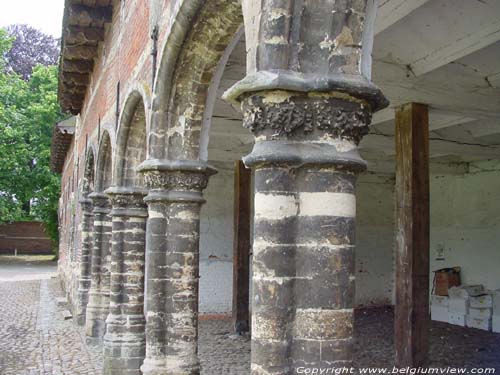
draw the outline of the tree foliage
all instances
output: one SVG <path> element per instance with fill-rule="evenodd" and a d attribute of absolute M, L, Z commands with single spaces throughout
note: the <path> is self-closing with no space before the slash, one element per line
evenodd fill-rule
<path fill-rule="evenodd" d="M 63 118 L 57 100 L 57 67 L 37 65 L 33 69 L 28 81 L 23 80 L 21 75 L 8 68 L 9 63 L 6 56 L 11 49 L 13 40 L 5 29 L 0 29 L 0 222 L 31 220 L 40 220 L 44 221 L 51 237 L 57 240 L 57 211 L 60 181 L 59 176 L 50 171 L 50 149 L 53 125 Z"/>
<path fill-rule="evenodd" d="M 13 38 L 10 50 L 6 52 L 7 67 L 22 76 L 25 81 L 29 80 L 35 66 L 40 65 L 48 66 L 57 64 L 59 56 L 59 49 L 60 41 L 50 36 L 45 34 L 34 28 L 27 25 L 12 25 L 7 27 L 8 34 Z"/>

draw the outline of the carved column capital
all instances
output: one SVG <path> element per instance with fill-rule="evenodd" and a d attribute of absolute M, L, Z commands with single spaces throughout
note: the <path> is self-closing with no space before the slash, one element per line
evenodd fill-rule
<path fill-rule="evenodd" d="M 92 213 L 93 201 L 87 196 L 86 196 L 78 201 L 81 207 L 83 215 L 87 215 L 85 216 L 92 215 Z"/>
<path fill-rule="evenodd" d="M 109 198 L 112 208 L 111 215 L 116 216 L 145 217 L 147 217 L 147 209 L 145 201 L 144 203 L 144 198 L 147 192 L 145 189 L 135 188 L 111 187 L 104 192 L 109 196 Z"/>
<path fill-rule="evenodd" d="M 202 192 L 207 186 L 210 176 L 216 173 L 216 170 L 205 163 L 200 161 L 178 160 L 174 161 L 166 160 L 158 160 L 152 159 L 144 162 L 139 168 L 144 177 L 145 184 L 150 190 L 148 197 L 146 199 L 147 202 L 160 200 L 171 201 L 185 201 L 204 202 Z"/>
<path fill-rule="evenodd" d="M 111 206 L 110 201 L 108 195 L 101 193 L 93 192 L 95 193 L 90 194 L 89 197 L 92 201 L 93 205 L 93 212 L 94 214 L 98 213 L 102 213 L 106 214 L 110 212 Z"/>
<path fill-rule="evenodd" d="M 362 137 L 368 133 L 368 126 L 371 120 L 371 109 L 368 103 L 345 94 L 335 93 L 297 93 L 286 91 L 270 91 L 257 93 L 248 97 L 242 101 L 243 119 L 243 126 L 247 128 L 260 140 L 277 140 L 281 139 L 298 140 L 323 140 L 334 138 L 352 141 L 357 145 Z"/>

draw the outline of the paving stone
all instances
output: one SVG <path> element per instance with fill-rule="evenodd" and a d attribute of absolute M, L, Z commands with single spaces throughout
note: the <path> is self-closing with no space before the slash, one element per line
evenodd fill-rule
<path fill-rule="evenodd" d="M 5 375 L 84 375 L 102 375 L 102 349 L 97 346 L 86 346 L 83 330 L 74 324 L 73 320 L 64 320 L 62 316 L 63 306 L 59 306 L 57 300 L 63 296 L 58 279 L 28 281 L 0 282 L 0 374 Z M 453 326 L 443 323 L 432 322 L 429 367 L 489 367 L 500 371 L 500 334 Z M 226 320 L 201 320 L 199 324 L 199 352 L 202 375 L 246 375 L 250 373 L 250 337 L 232 335 L 230 322 Z M 357 367 L 384 367 L 392 369 L 393 363 L 393 309 L 364 309 L 356 311 L 355 320 L 355 341 L 354 362 Z"/>

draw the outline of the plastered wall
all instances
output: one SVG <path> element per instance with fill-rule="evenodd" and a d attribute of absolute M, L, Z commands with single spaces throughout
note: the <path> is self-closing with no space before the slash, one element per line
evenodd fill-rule
<path fill-rule="evenodd" d="M 431 271 L 444 267 L 461 266 L 463 283 L 481 283 L 492 289 L 500 289 L 500 162 L 484 162 L 470 165 L 468 174 L 432 174 L 430 179 L 431 205 L 431 220 L 430 243 Z M 357 190 L 356 305 L 361 306 L 394 304 L 394 176 L 386 175 L 364 174 L 359 177 Z M 207 203 L 202 210 L 201 233 L 201 247 L 200 311 L 204 313 L 229 313 L 231 309 L 232 287 L 232 261 L 233 179 L 232 164 L 217 166 L 219 173 L 211 179 L 206 193 Z M 437 260 L 439 249 L 443 249 L 444 260 Z M 432 271 L 429 285 L 432 285 Z"/>
<path fill-rule="evenodd" d="M 218 170 L 217 174 L 211 177 L 208 187 L 204 194 L 208 202 L 202 207 L 200 229 L 200 300 L 199 309 L 201 313 L 221 313 L 230 312 L 232 307 L 232 279 L 233 225 L 233 167 L 232 163 L 214 165 Z"/>
<path fill-rule="evenodd" d="M 462 270 L 461 274 L 463 283 L 472 284 L 481 283 L 491 289 L 500 289 L 500 161 L 477 163 L 470 165 L 468 174 L 456 176 L 431 176 L 431 242 L 430 246 L 431 262 L 431 271 L 444 267 L 461 266 Z M 444 260 L 437 260 L 441 249 Z"/>

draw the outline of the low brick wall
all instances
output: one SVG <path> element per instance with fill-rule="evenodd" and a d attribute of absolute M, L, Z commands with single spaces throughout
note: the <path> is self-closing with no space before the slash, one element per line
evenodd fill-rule
<path fill-rule="evenodd" d="M 0 225 L 0 254 L 13 254 L 16 248 L 18 253 L 19 254 L 51 254 L 52 250 L 52 242 L 45 232 L 43 224 L 39 222 L 15 222 L 13 223 Z"/>

